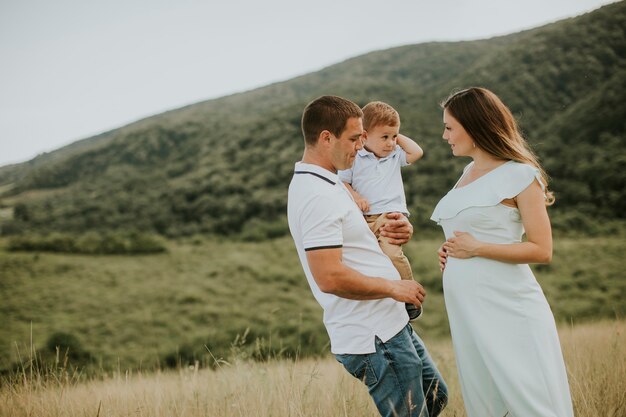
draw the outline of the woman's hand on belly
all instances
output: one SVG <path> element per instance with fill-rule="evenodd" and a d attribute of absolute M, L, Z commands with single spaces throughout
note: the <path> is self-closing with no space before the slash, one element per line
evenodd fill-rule
<path fill-rule="evenodd" d="M 462 259 L 470 258 L 476 256 L 478 250 L 482 242 L 479 241 L 470 234 L 466 232 L 454 231 L 455 236 L 448 239 L 443 245 L 441 249 L 449 256 Z M 440 267 L 441 265 L 441 255 L 440 257 Z"/>

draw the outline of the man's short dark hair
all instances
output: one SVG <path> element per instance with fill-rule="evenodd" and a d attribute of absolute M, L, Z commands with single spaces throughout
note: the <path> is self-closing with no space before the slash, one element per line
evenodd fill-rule
<path fill-rule="evenodd" d="M 301 125 L 306 145 L 315 145 L 322 131 L 327 130 L 337 137 L 339 137 L 345 129 L 348 119 L 353 118 L 363 118 L 363 111 L 356 104 L 349 100 L 336 96 L 321 96 L 308 104 L 303 113 Z"/>

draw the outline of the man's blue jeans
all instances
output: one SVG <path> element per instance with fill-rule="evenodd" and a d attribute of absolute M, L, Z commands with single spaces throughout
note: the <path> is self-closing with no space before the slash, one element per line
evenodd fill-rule
<path fill-rule="evenodd" d="M 423 342 L 408 324 L 404 329 L 385 343 L 376 337 L 376 352 L 369 354 L 343 354 L 335 355 L 337 359 L 349 373 L 363 382 L 367 387 L 382 417 L 437 417 L 447 404 L 448 396 L 447 387 L 435 364 L 431 358 Z"/>

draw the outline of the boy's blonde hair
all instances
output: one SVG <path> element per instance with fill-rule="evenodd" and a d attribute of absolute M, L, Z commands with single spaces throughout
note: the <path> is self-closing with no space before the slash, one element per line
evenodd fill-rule
<path fill-rule="evenodd" d="M 363 127 L 366 131 L 378 126 L 390 126 L 395 127 L 400 125 L 400 118 L 398 112 L 393 107 L 386 103 L 378 101 L 374 101 L 369 103 L 362 108 L 363 114 Z"/>

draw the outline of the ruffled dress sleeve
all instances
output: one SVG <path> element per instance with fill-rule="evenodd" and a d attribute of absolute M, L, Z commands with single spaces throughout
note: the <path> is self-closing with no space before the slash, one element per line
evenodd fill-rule
<path fill-rule="evenodd" d="M 541 179 L 540 171 L 534 166 L 513 161 L 509 161 L 467 185 L 460 188 L 453 188 L 439 201 L 432 214 L 430 219 L 440 224 L 442 220 L 454 218 L 460 212 L 471 207 L 485 207 L 494 206 L 506 199 L 510 199 L 518 195 L 530 185 L 536 179 L 545 193 L 545 187 Z"/>

